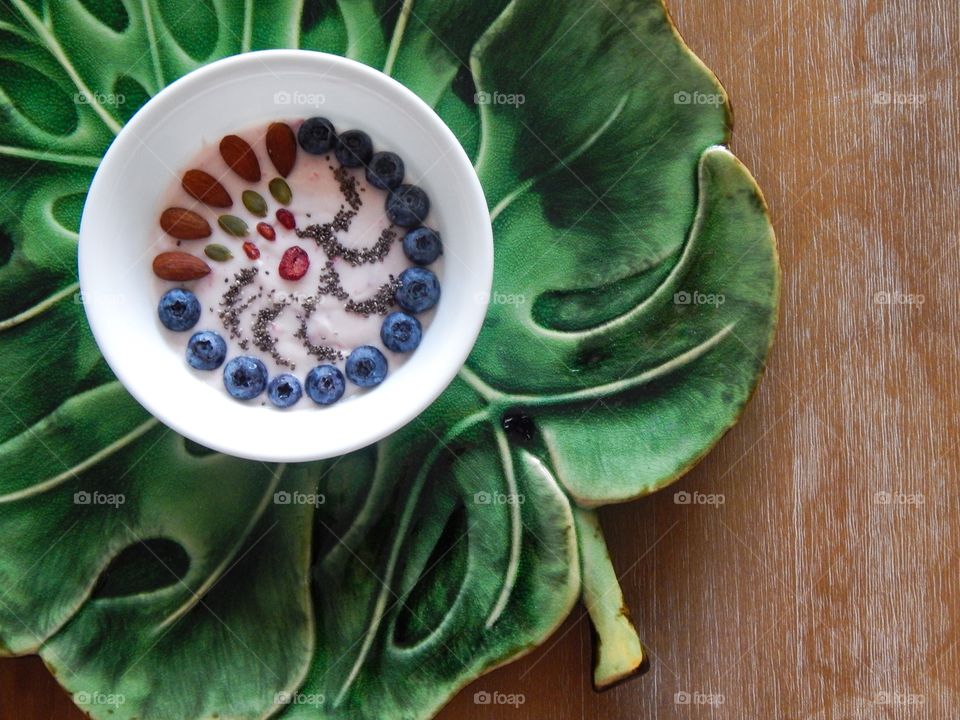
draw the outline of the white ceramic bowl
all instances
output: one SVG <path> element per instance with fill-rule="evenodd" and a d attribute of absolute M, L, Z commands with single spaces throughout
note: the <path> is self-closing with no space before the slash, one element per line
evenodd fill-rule
<path fill-rule="evenodd" d="M 309 51 L 273 50 L 234 56 L 203 67 L 168 86 L 145 105 L 120 132 L 97 171 L 84 207 L 79 240 L 79 277 L 89 324 L 106 360 L 123 385 L 151 413 L 178 432 L 211 449 L 246 458 L 282 462 L 305 461 L 339 455 L 373 443 L 411 421 L 445 390 L 465 361 L 480 331 L 492 282 L 493 240 L 485 197 L 470 162 L 454 135 L 431 109 L 409 90 L 380 72 L 341 57 Z M 244 403 L 231 398 L 220 385 L 203 382 L 165 338 L 155 312 L 158 300 L 151 268 L 158 201 L 201 148 L 225 135 L 277 119 L 325 115 L 341 128 L 357 126 L 368 130 L 378 146 L 398 151 L 405 161 L 408 179 L 424 188 L 432 200 L 432 220 L 444 239 L 443 295 L 419 349 L 380 386 L 322 409 L 305 398 L 285 412 L 257 402 Z"/>

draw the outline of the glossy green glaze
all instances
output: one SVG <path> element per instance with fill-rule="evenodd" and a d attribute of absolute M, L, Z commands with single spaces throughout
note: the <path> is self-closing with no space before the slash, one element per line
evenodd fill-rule
<path fill-rule="evenodd" d="M 351 0 L 197 1 L 193 0 L 10 0 L 0 8 L 0 534 L 0 648 L 11 654 L 39 652 L 85 711 L 97 718 L 188 719 L 203 717 L 429 718 L 465 683 L 539 645 L 566 617 L 581 591 L 602 642 L 594 681 L 601 687 L 634 672 L 642 658 L 592 507 L 656 491 L 684 473 L 736 422 L 759 378 L 772 337 L 779 289 L 774 238 L 762 196 L 746 169 L 726 150 L 730 113 L 718 82 L 680 41 L 658 0 L 611 0 L 586 9 L 582 3 Z M 159 88 L 208 61 L 238 52 L 269 47 L 304 47 L 343 54 L 389 72 L 435 107 L 474 159 L 490 205 L 496 245 L 495 291 L 485 325 L 468 365 L 434 407 L 394 436 L 342 459 L 296 466 L 270 466 L 207 453 L 150 419 L 113 378 L 87 330 L 76 280 L 76 233 L 84 196 L 100 157 L 125 120 Z"/>

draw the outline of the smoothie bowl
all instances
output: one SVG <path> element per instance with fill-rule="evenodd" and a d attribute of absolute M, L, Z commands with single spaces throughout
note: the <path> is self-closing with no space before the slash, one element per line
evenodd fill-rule
<path fill-rule="evenodd" d="M 105 358 L 125 387 L 154 415 L 180 433 L 209 448 L 237 456 L 270 461 L 303 461 L 334 456 L 372 443 L 412 420 L 444 390 L 464 362 L 482 325 L 492 278 L 492 233 L 484 195 L 470 163 L 455 137 L 427 105 L 388 76 L 344 58 L 306 51 L 265 51 L 233 57 L 207 66 L 179 80 L 157 95 L 124 127 L 101 163 L 87 199 L 80 228 L 79 263 L 82 296 L 91 328 Z"/>

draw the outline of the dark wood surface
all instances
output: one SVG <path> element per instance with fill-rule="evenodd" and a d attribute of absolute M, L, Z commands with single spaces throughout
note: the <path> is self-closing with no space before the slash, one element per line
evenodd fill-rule
<path fill-rule="evenodd" d="M 757 176 L 772 209 L 784 271 L 781 325 L 767 375 L 741 423 L 675 489 L 601 514 L 629 606 L 652 659 L 650 673 L 598 695 L 590 686 L 591 642 L 589 625 L 581 609 L 537 652 L 472 684 L 441 714 L 445 720 L 498 719 L 775 718 L 813 720 L 954 718 L 960 697 L 958 437 L 958 296 L 960 149 L 958 112 L 960 13 L 956 0 L 798 0 L 794 2 L 670 0 L 669 5 L 686 40 L 726 84 L 737 116 L 733 148 Z M 80 717 L 37 659 L 0 660 L 0 719 L 26 720 Z M 677 505 L 675 490 L 722 494 L 721 506 Z M 476 704 L 479 691 L 521 696 L 521 706 Z"/>

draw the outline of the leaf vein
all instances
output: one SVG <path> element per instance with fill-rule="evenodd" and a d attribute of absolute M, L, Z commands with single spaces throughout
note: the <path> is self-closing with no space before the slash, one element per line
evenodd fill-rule
<path fill-rule="evenodd" d="M 31 27 L 38 38 L 42 42 L 68 75 L 79 92 L 89 100 L 90 105 L 108 129 L 117 134 L 121 128 L 119 122 L 108 112 L 97 94 L 93 93 L 80 76 L 52 31 L 43 23 L 23 0 L 11 0 L 16 8 Z"/>
<path fill-rule="evenodd" d="M 67 480 L 74 478 L 88 469 L 96 465 L 136 440 L 160 423 L 156 418 L 150 418 L 130 432 L 78 463 L 58 474 L 41 482 L 19 491 L 0 496 L 0 504 L 15 502 L 42 494 L 57 487 Z M 36 434 L 34 428 L 28 428 L 27 433 Z"/>

